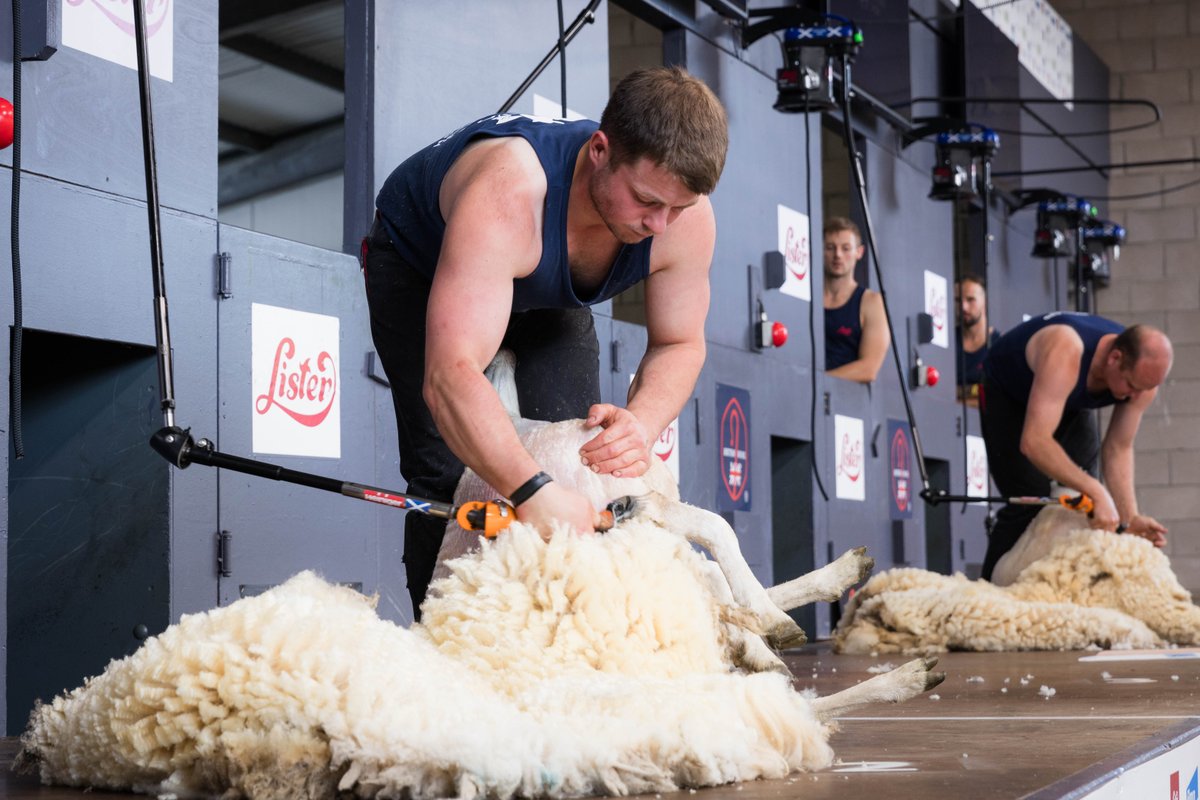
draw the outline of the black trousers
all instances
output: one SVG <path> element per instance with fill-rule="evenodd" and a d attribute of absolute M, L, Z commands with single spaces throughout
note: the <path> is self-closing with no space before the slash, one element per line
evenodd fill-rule
<path fill-rule="evenodd" d="M 425 365 L 426 312 L 431 282 L 399 257 L 382 225 L 377 221 L 363 244 L 362 256 L 373 341 L 390 384 L 397 421 L 401 472 L 412 495 L 448 503 L 464 470 L 464 464 L 452 453 L 438 431 L 422 394 Z M 518 393 L 522 416 L 532 419 L 555 421 L 585 417 L 591 405 L 600 401 L 598 343 L 591 313 L 587 308 L 530 310 L 513 314 L 501 346 L 515 352 Z M 406 516 L 403 555 L 415 618 L 420 620 L 420 605 L 426 595 L 447 522 L 412 511 Z"/>
<path fill-rule="evenodd" d="M 1051 480 L 1033 465 L 1020 451 L 1020 441 L 1026 414 L 1026 404 L 1011 399 L 998 387 L 985 378 L 981 388 L 981 425 L 987 453 L 989 470 L 999 492 L 1005 497 L 1024 496 L 1047 496 L 1051 490 Z M 1054 437 L 1076 464 L 1093 476 L 1098 474 L 1100 444 L 1095 412 L 1091 410 L 1065 411 Z M 1011 549 L 1040 510 L 1038 506 L 1005 505 L 998 513 L 990 538 L 981 574 L 984 579 L 990 580 L 997 561 Z"/>

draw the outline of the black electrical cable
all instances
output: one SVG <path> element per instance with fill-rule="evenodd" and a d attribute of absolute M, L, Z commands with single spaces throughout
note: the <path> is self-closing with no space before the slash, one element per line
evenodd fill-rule
<path fill-rule="evenodd" d="M 816 452 L 817 429 L 816 420 L 817 392 L 817 355 L 815 345 L 815 306 L 818 300 L 810 289 L 809 322 L 811 366 L 810 371 L 811 398 L 810 411 L 810 458 L 812 471 L 823 499 L 828 502 L 829 496 L 823 484 Z M 810 261 L 810 287 L 814 284 L 812 280 L 812 269 L 814 242 L 812 223 L 812 185 L 810 113 L 806 108 L 805 114 L 805 136 L 804 141 L 806 188 L 806 214 L 808 218 L 809 228 L 808 232 Z"/>
<path fill-rule="evenodd" d="M 1137 200 L 1160 196 L 1183 190 L 1200 184 L 1200 178 L 1174 186 L 1149 192 L 1122 195 L 1104 196 L 1093 196 L 1089 195 L 1089 199 L 1109 202 L 1116 201 Z"/>
<path fill-rule="evenodd" d="M 558 45 L 558 52 L 560 64 L 561 90 L 561 116 L 564 120 L 568 117 L 567 104 L 567 72 L 565 52 L 566 44 L 564 40 L 565 34 L 563 4 L 562 0 L 557 0 L 558 30 L 559 34 Z"/>
<path fill-rule="evenodd" d="M 864 222 L 863 231 L 871 258 L 892 344 L 891 348 L 907 417 L 911 429 L 913 444 L 922 485 L 922 496 L 928 498 L 930 485 L 918 428 L 908 389 L 906 376 L 896 343 L 896 337 L 884 286 L 882 270 L 876 247 L 860 157 L 855 142 L 852 121 L 850 94 L 852 85 L 849 59 L 843 56 L 841 90 L 843 122 L 852 179 L 862 209 Z"/>
<path fill-rule="evenodd" d="M 1047 132 L 1024 131 L 986 126 L 998 134 L 1029 138 L 1081 138 L 1131 132 L 1154 126 L 1162 120 L 1162 113 L 1156 104 L 1149 100 L 1133 98 L 1129 99 L 1107 98 L 1041 98 L 965 96 L 916 97 L 908 101 L 892 104 L 891 109 L 911 107 L 919 103 L 941 102 L 1016 105 L 1037 118 L 1025 105 L 1072 105 L 1137 106 L 1148 108 L 1154 117 L 1146 121 L 1120 127 L 1089 130 L 1063 132 L 1052 129 Z M 921 120 L 931 121 L 946 118 L 942 117 L 915 117 L 914 122 Z M 1045 123 L 1038 117 L 1039 122 Z"/>
<path fill-rule="evenodd" d="M 20 459 L 24 456 L 22 410 L 23 307 L 20 256 L 20 194 L 21 138 L 22 30 L 21 1 L 16 0 L 12 3 L 13 27 L 13 86 L 12 90 L 13 128 L 11 184 L 11 215 L 10 229 L 13 293 L 13 324 L 10 348 L 10 416 L 15 458 Z"/>

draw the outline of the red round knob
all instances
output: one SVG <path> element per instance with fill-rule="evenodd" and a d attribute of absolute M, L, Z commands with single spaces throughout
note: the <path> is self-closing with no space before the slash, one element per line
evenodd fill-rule
<path fill-rule="evenodd" d="M 14 130 L 13 109 L 12 105 L 6 98 L 0 98 L 0 149 L 8 148 L 12 143 Z"/>
<path fill-rule="evenodd" d="M 771 333 L 773 346 L 777 348 L 783 346 L 786 342 L 788 338 L 788 328 L 781 322 L 775 321 L 772 326 Z"/>
<path fill-rule="evenodd" d="M 927 377 L 927 385 L 931 387 L 936 386 L 940 378 L 940 372 L 935 366 L 928 366 L 926 375 Z"/>

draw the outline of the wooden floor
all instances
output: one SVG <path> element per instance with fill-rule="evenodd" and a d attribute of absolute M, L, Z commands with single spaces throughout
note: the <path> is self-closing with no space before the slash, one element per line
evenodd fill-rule
<path fill-rule="evenodd" d="M 932 693 L 899 705 L 866 709 L 842 720 L 832 742 L 840 763 L 817 774 L 797 774 L 786 780 L 753 782 L 698 791 L 695 800 L 759 800 L 789 798 L 854 800 L 858 798 L 970 798 L 974 800 L 1061 797 L 1152 752 L 1162 744 L 1200 727 L 1200 658 L 1151 661 L 1080 662 L 1085 653 L 953 654 L 943 655 L 938 669 L 948 673 L 947 680 Z M 826 647 L 819 645 L 786 654 L 799 686 L 828 694 L 873 676 L 867 669 L 889 661 L 898 666 L 904 659 L 831 655 Z M 0 797 L 13 799 L 94 800 L 131 795 L 41 787 L 35 779 L 5 771 L 0 778 Z M 16 739 L 0 739 L 0 759 L 9 764 L 17 749 Z"/>

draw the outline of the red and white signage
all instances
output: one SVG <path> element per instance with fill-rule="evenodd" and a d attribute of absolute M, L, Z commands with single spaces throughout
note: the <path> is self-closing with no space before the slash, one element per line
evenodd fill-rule
<path fill-rule="evenodd" d="M 251 405 L 252 421 L 252 448 L 255 453 L 340 458 L 340 399 L 341 389 L 339 343 L 340 321 L 335 317 L 252 303 Z"/>
<path fill-rule="evenodd" d="M 989 493 L 989 475 L 986 449 L 982 437 L 974 435 L 967 435 L 966 440 L 967 469 L 966 478 L 967 495 L 974 497 L 986 497 Z"/>
<path fill-rule="evenodd" d="M 132 69 L 137 68 L 133 4 L 127 0 L 61 0 L 61 44 L 66 46 Z M 144 0 L 144 13 L 150 70 L 153 76 L 169 82 L 173 80 L 173 11 L 175 0 Z"/>
<path fill-rule="evenodd" d="M 947 279 L 939 274 L 926 270 L 924 274 L 925 278 L 925 310 L 933 319 L 933 344 L 943 348 L 949 348 L 949 324 Z"/>
<path fill-rule="evenodd" d="M 666 464 L 678 485 L 679 479 L 679 421 L 677 416 L 667 426 L 662 432 L 651 448 L 651 454 Z M 633 382 L 635 375 L 629 375 L 630 385 Z"/>
<path fill-rule="evenodd" d="M 807 215 L 782 205 L 778 205 L 778 249 L 785 257 L 785 280 L 780 292 L 807 301 L 811 301 L 811 270 L 810 223 Z"/>
<path fill-rule="evenodd" d="M 863 420 L 849 416 L 835 415 L 834 433 L 836 445 L 835 449 L 836 469 L 836 494 L 837 498 L 861 501 L 865 500 L 864 427 Z"/>

